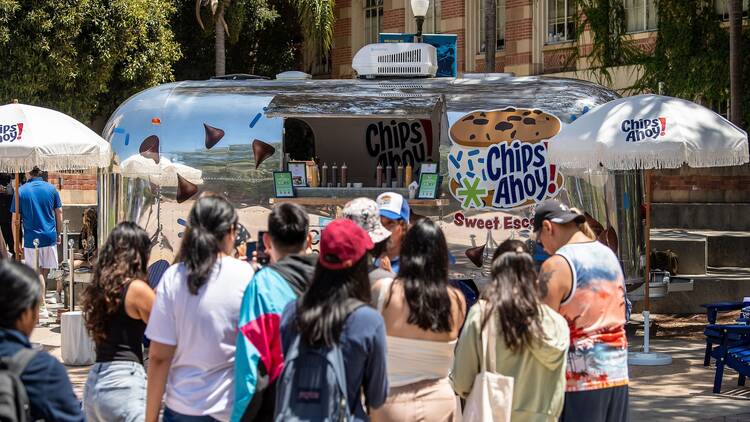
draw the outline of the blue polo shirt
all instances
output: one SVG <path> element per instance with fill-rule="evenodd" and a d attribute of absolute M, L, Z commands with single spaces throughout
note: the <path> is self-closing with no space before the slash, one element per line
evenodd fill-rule
<path fill-rule="evenodd" d="M 39 247 L 46 247 L 56 245 L 57 241 L 57 231 L 55 215 L 55 210 L 62 207 L 59 194 L 53 185 L 39 177 L 31 179 L 19 188 L 20 211 L 23 222 L 24 248 L 34 248 L 33 239 L 39 239 Z M 10 212 L 15 213 L 15 194 L 11 202 Z"/>

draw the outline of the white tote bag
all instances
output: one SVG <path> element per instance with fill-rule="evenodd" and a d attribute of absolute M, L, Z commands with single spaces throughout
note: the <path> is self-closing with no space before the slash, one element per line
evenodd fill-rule
<path fill-rule="evenodd" d="M 510 422 L 511 420 L 514 378 L 495 373 L 496 367 L 495 339 L 497 332 L 495 328 L 495 318 L 494 314 L 488 321 L 480 334 L 482 346 L 481 369 L 480 373 L 476 376 L 470 393 L 466 400 L 463 415 L 463 422 Z M 480 305 L 483 311 L 484 306 Z"/>

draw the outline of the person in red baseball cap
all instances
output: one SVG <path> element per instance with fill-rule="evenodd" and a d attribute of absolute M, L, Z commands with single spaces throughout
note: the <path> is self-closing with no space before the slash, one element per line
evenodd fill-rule
<path fill-rule="evenodd" d="M 386 348 L 385 325 L 382 317 L 377 311 L 368 305 L 371 301 L 368 251 L 374 247 L 372 240 L 365 230 L 350 219 L 338 219 L 328 224 L 321 233 L 320 252 L 313 279 L 307 291 L 296 301 L 291 302 L 284 311 L 281 322 L 281 342 L 284 356 L 298 356 L 306 350 L 315 349 L 329 350 L 336 346 L 341 349 L 345 371 L 347 404 L 348 412 L 354 421 L 368 421 L 368 409 L 378 408 L 385 402 L 388 392 L 388 379 L 386 369 Z M 285 368 L 280 376 L 280 382 L 289 381 L 294 391 L 305 390 L 305 386 L 297 383 L 301 381 L 286 369 L 289 362 L 285 362 Z M 276 410 L 296 408 L 295 397 L 289 397 L 287 401 L 277 393 Z M 362 405 L 361 394 L 365 400 L 367 409 Z M 312 368 L 317 371 L 326 368 Z"/>

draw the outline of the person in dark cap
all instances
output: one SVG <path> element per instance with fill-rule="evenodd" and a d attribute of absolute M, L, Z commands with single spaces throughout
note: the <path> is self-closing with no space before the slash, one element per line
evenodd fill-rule
<path fill-rule="evenodd" d="M 596 240 L 583 214 L 556 200 L 549 200 L 540 204 L 535 211 L 533 227 L 536 241 L 552 256 L 542 264 L 539 279 L 545 303 L 558 312 L 567 320 L 571 335 L 571 343 L 567 361 L 565 402 L 560 421 L 628 421 L 628 389 L 627 340 L 624 328 L 625 322 L 625 299 L 624 276 L 617 256 L 606 246 Z"/>

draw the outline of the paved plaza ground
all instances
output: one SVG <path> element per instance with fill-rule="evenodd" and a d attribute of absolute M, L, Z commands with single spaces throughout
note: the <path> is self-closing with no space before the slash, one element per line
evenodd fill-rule
<path fill-rule="evenodd" d="M 652 350 L 671 354 L 673 359 L 672 365 L 657 367 L 630 366 L 631 383 L 630 403 L 631 421 L 750 421 L 750 387 L 737 387 L 737 374 L 729 368 L 725 372 L 721 395 L 712 394 L 714 366 L 706 367 L 702 366 L 705 343 L 702 338 L 702 329 L 705 319 L 704 315 L 674 317 L 655 315 L 654 319 L 658 325 L 656 338 L 652 340 Z M 46 324 L 33 332 L 32 341 L 40 343 L 57 358 L 61 359 L 59 325 Z M 89 367 L 68 367 L 68 372 L 77 394 L 81 397 Z M 630 337 L 631 350 L 638 350 L 642 343 L 642 332 L 637 329 L 635 335 Z"/>

